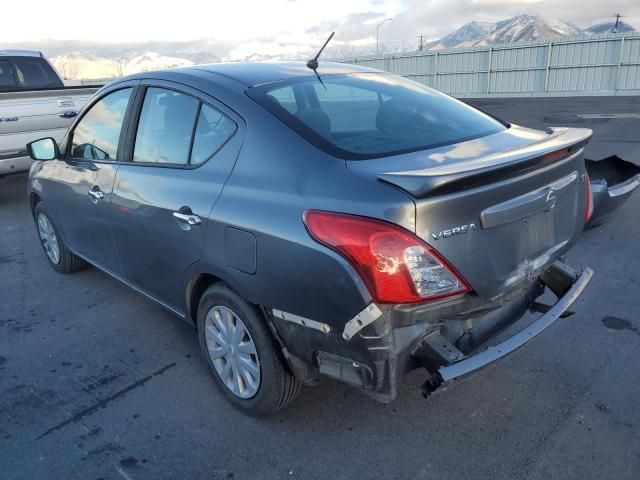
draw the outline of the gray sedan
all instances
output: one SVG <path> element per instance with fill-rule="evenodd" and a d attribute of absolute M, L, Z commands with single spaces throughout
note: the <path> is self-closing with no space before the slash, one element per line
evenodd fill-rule
<path fill-rule="evenodd" d="M 314 71 L 302 63 L 212 65 L 139 74 L 113 82 L 99 91 L 77 118 L 60 144 L 46 138 L 28 145 L 35 163 L 29 174 L 29 194 L 36 226 L 49 263 L 60 273 L 71 273 L 91 263 L 194 325 L 215 380 L 225 398 L 242 410 L 253 415 L 274 413 L 295 398 L 302 385 L 315 385 L 321 373 L 341 380 L 386 403 L 394 399 L 403 374 L 420 367 L 425 372 L 425 395 L 514 351 L 558 319 L 585 288 L 593 272 L 575 270 L 559 261 L 579 236 L 594 210 L 583 154 L 590 130 L 560 128 L 539 131 L 509 124 L 429 88 L 391 74 L 342 64 L 322 63 Z M 518 332 L 497 344 L 492 338 L 524 317 L 527 311 L 538 311 L 538 318 L 512 330 Z M 543 304 L 539 298 L 547 289 L 557 298 L 553 304 Z"/>

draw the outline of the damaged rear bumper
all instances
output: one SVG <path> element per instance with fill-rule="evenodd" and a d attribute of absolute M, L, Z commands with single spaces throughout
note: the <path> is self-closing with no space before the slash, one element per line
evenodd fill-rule
<path fill-rule="evenodd" d="M 371 323 L 363 316 L 361 330 L 340 332 L 330 332 L 337 337 L 333 342 L 315 350 L 313 363 L 319 372 L 353 385 L 375 399 L 385 403 L 395 399 L 398 386 L 405 374 L 412 370 L 424 368 L 429 375 L 422 392 L 429 394 L 444 384 L 473 373 L 519 349 L 558 319 L 570 315 L 569 308 L 586 287 L 593 273 L 588 267 L 579 273 L 560 262 L 555 262 L 540 273 L 539 277 L 499 298 L 487 301 L 471 294 L 432 304 L 414 305 L 381 306 Z M 558 298 L 550 307 L 536 301 L 548 289 Z M 511 327 L 520 331 L 501 343 L 488 346 L 499 335 L 504 335 Z M 541 316 L 523 328 L 519 328 L 520 321 L 528 322 L 527 311 L 543 312 Z"/>
<path fill-rule="evenodd" d="M 548 311 L 528 327 L 506 340 L 496 345 L 491 346 L 479 353 L 439 368 L 437 372 L 440 382 L 447 382 L 472 373 L 508 355 L 524 345 L 543 331 L 564 314 L 586 287 L 594 272 L 589 268 L 585 268 L 566 292 Z"/>

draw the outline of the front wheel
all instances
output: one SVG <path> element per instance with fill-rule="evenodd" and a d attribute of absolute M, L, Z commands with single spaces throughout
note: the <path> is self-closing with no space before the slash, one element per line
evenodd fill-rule
<path fill-rule="evenodd" d="M 284 407 L 298 395 L 301 385 L 288 370 L 277 344 L 259 309 L 245 301 L 234 291 L 224 284 L 217 283 L 207 289 L 200 300 L 197 316 L 199 342 L 218 386 L 229 402 L 242 411 L 251 415 L 268 415 L 274 413 Z"/>

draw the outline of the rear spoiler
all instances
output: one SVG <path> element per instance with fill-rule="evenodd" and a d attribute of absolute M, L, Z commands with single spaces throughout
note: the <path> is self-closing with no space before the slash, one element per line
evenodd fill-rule
<path fill-rule="evenodd" d="M 387 172 L 376 175 L 380 180 L 398 187 L 417 198 L 423 198 L 431 195 L 447 193 L 512 177 L 537 169 L 551 162 L 560 160 L 582 149 L 592 136 L 591 129 L 563 128 L 552 128 L 547 131 L 548 136 L 540 141 L 514 149 L 489 155 L 472 160 L 418 170 L 401 172 Z"/>

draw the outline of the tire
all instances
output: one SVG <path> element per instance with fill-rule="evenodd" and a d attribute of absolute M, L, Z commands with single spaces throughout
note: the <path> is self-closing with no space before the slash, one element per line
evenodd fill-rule
<path fill-rule="evenodd" d="M 279 348 L 259 309 L 245 301 L 233 290 L 223 283 L 216 283 L 205 291 L 199 303 L 197 315 L 197 326 L 200 345 L 218 387 L 229 402 L 244 413 L 255 416 L 263 416 L 273 414 L 294 400 L 300 392 L 301 384 L 288 370 Z M 218 338 L 226 337 L 221 326 L 227 325 L 230 318 L 232 319 L 232 332 L 240 330 L 245 327 L 247 334 L 239 333 L 244 336 L 235 342 L 229 341 L 229 345 L 235 345 L 235 351 L 231 346 L 225 349 Z M 233 370 L 226 380 L 222 377 L 228 364 L 232 365 Z M 246 352 L 251 350 L 255 346 L 255 356 Z M 229 384 L 230 377 L 235 388 L 235 392 Z M 259 373 L 259 379 L 256 383 L 255 370 Z M 235 376 L 236 371 L 242 371 L 243 375 Z M 245 369 L 243 365 L 251 365 L 251 369 Z M 228 352 L 222 357 L 221 351 Z M 257 370 L 252 363 L 257 364 Z M 248 378 L 249 382 L 243 379 Z"/>
<path fill-rule="evenodd" d="M 54 270 L 60 273 L 67 274 L 77 271 L 85 267 L 86 263 L 79 257 L 72 253 L 66 246 L 60 234 L 58 229 L 52 220 L 43 203 L 39 201 L 34 210 L 34 218 L 38 235 L 48 262 Z"/>

